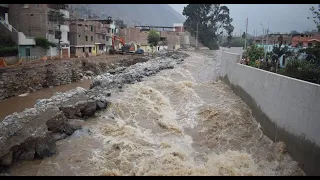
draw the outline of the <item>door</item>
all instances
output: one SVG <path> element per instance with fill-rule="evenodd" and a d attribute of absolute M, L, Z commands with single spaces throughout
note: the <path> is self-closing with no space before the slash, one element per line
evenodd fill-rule
<path fill-rule="evenodd" d="M 68 49 L 62 49 L 62 58 L 65 58 L 63 59 L 68 58 L 69 58 L 69 53 Z"/>
<path fill-rule="evenodd" d="M 31 53 L 30 52 L 30 48 L 26 48 L 26 56 L 29 57 Z"/>

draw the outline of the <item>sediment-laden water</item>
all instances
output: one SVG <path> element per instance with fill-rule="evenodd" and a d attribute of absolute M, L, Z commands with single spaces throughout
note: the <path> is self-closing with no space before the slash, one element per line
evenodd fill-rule
<path fill-rule="evenodd" d="M 124 86 L 121 90 L 114 90 L 110 99 L 112 103 L 111 107 L 101 112 L 86 122 L 86 126 L 81 130 L 76 131 L 71 137 L 57 142 L 59 152 L 55 155 L 42 160 L 19 162 L 11 168 L 12 175 L 303 175 L 297 164 L 286 151 L 284 144 L 280 142 L 275 143 L 263 135 L 259 125 L 252 116 L 251 111 L 232 91 L 229 87 L 218 79 L 221 51 L 202 53 L 191 52 L 184 62 L 173 69 L 164 70 L 153 76 L 147 77 L 141 82 Z"/>

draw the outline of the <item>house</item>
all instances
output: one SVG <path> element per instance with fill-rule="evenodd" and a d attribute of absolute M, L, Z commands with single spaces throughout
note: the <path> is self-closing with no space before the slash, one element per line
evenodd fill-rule
<path fill-rule="evenodd" d="M 280 43 L 279 41 L 280 37 L 283 39 L 283 44 L 288 45 L 292 44 L 291 43 L 292 38 L 291 35 L 287 34 L 283 34 L 275 33 L 273 34 L 268 34 L 268 36 L 266 35 L 253 38 L 253 43 L 257 45 L 263 45 L 261 44 L 272 45 L 276 45 Z"/>
<path fill-rule="evenodd" d="M 320 44 L 320 39 L 312 39 L 308 40 L 308 47 L 313 47 L 317 45 L 318 44 Z"/>
<path fill-rule="evenodd" d="M 51 11 L 58 11 L 63 14 L 64 14 L 64 18 L 69 19 L 69 12 L 64 9 L 54 10 L 55 4 L 9 4 L 8 19 L 8 24 L 13 27 L 12 34 L 13 39 L 18 39 L 19 37 L 19 45 L 21 45 L 19 51 L 22 51 L 21 56 L 62 56 L 62 58 L 70 58 L 70 43 L 68 39 L 69 26 L 66 24 L 61 24 L 60 29 L 57 22 L 50 20 L 49 16 Z M 57 46 L 60 44 L 60 48 L 54 47 L 51 46 L 49 49 L 39 49 L 34 42 L 29 39 L 44 38 L 53 43 Z M 24 54 L 23 52 L 24 48 L 26 53 Z M 27 37 L 24 40 L 23 37 Z M 21 36 L 22 40 L 20 40 Z"/>
<path fill-rule="evenodd" d="M 320 36 L 317 34 L 296 34 L 292 35 L 292 46 L 295 47 L 309 47 L 314 45 L 318 42 L 320 41 Z"/>
<path fill-rule="evenodd" d="M 183 23 L 174 23 L 173 26 L 174 27 L 173 31 L 176 32 L 185 32 L 184 28 Z"/>
<path fill-rule="evenodd" d="M 88 20 L 84 19 L 77 19 L 75 20 L 70 20 L 69 24 L 70 30 L 69 36 L 70 42 L 70 51 L 71 55 L 77 57 L 86 56 L 86 54 L 92 55 L 96 55 L 96 45 L 94 39 L 95 33 L 94 28 L 95 30 L 95 21 Z"/>
<path fill-rule="evenodd" d="M 94 27 L 95 35 L 94 40 L 96 52 L 96 54 L 102 54 L 106 52 L 106 39 L 107 31 L 107 27 L 103 26 L 105 25 L 97 21 L 94 23 Z"/>
<path fill-rule="evenodd" d="M 117 27 L 116 29 L 116 24 L 114 20 L 111 19 L 113 18 L 109 16 L 107 19 L 89 19 L 92 21 L 98 22 L 102 24 L 101 26 L 103 27 L 102 30 L 102 31 L 106 33 L 101 33 L 106 35 L 105 41 L 105 45 L 106 47 L 104 49 L 107 53 L 112 46 L 112 39 L 114 35 L 118 35 L 119 33 L 119 31 Z"/>
<path fill-rule="evenodd" d="M 158 51 L 167 50 L 168 48 L 167 44 L 165 43 L 167 42 L 161 41 L 158 43 L 157 50 Z"/>
<path fill-rule="evenodd" d="M 180 36 L 178 32 L 170 31 L 161 31 L 160 34 L 160 39 L 161 41 L 165 41 L 167 46 L 168 50 L 176 50 L 180 48 Z"/>

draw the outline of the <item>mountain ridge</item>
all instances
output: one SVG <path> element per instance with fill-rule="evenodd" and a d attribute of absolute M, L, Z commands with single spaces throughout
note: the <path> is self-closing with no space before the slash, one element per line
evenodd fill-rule
<path fill-rule="evenodd" d="M 89 16 L 93 17 L 106 18 L 110 16 L 115 20 L 123 20 L 125 24 L 128 24 L 129 26 L 140 25 L 144 25 L 167 26 L 171 26 L 175 23 L 180 23 L 185 21 L 185 17 L 180 14 L 167 4 L 70 4 L 69 6 L 71 11 L 76 11 L 78 18 L 88 18 Z"/>

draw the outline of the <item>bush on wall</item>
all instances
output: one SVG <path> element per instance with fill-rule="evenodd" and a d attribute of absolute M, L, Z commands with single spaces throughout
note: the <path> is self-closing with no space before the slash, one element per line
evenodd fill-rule
<path fill-rule="evenodd" d="M 52 46 L 53 47 L 57 46 L 56 45 L 52 43 L 45 38 L 40 37 L 36 37 L 38 38 L 35 38 L 36 46 L 39 46 L 45 49 L 48 49 Z"/>
<path fill-rule="evenodd" d="M 18 55 L 18 48 L 16 47 L 0 47 L 0 57 L 16 56 Z"/>

